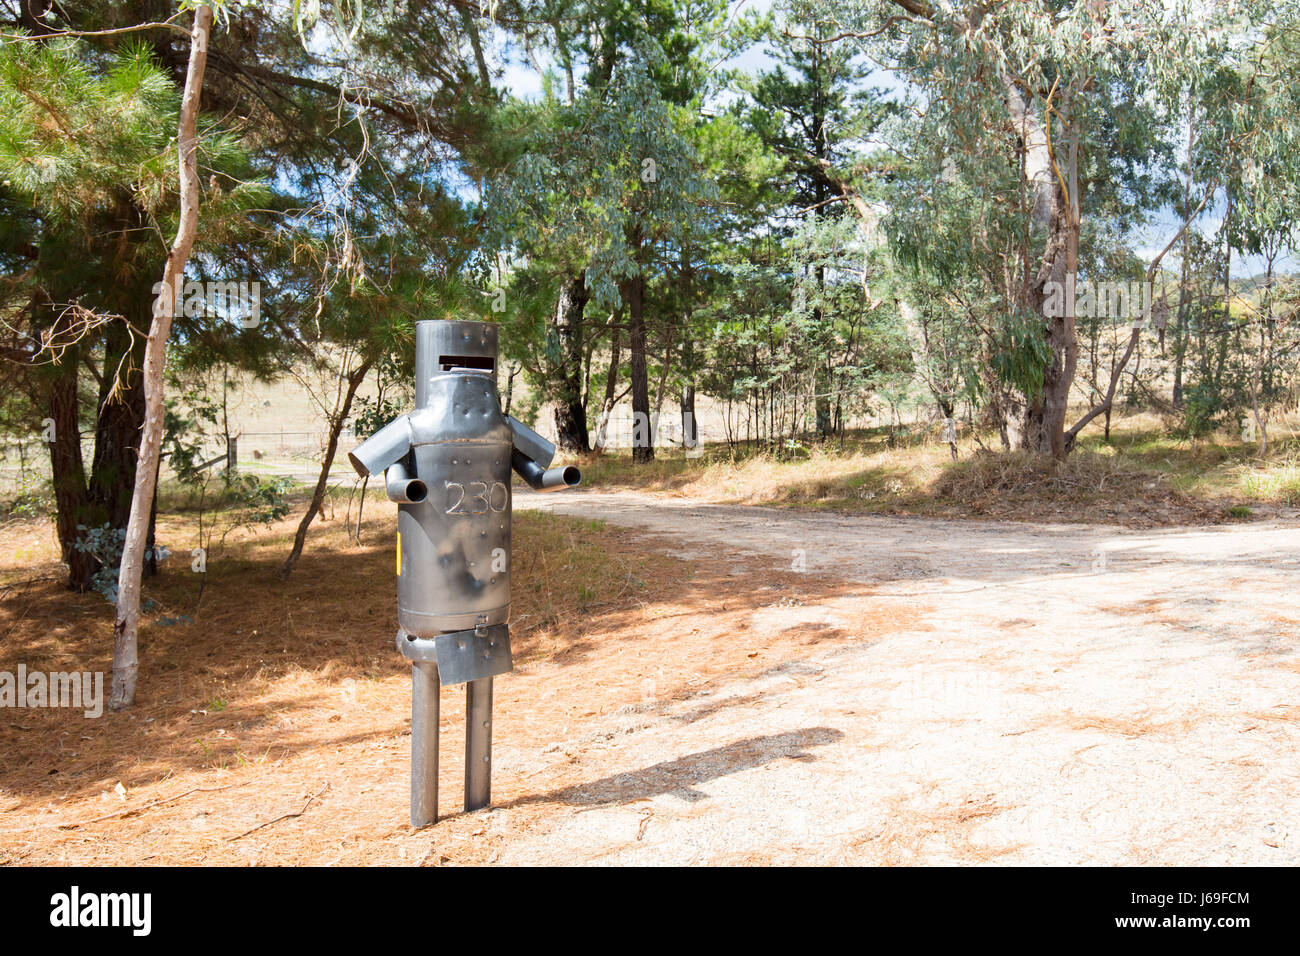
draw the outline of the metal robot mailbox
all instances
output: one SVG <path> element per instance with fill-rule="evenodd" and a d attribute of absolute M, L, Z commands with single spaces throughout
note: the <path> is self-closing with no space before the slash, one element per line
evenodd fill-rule
<path fill-rule="evenodd" d="M 502 413 L 494 381 L 497 352 L 497 326 L 482 322 L 441 320 L 416 323 L 416 410 L 382 427 L 348 456 L 362 477 L 385 471 L 387 496 L 398 504 L 398 649 L 413 663 L 411 824 L 422 827 L 437 819 L 439 684 L 467 683 L 465 810 L 475 810 L 490 802 L 492 677 L 513 670 L 508 628 L 512 468 L 535 490 L 548 491 L 577 485 L 581 477 L 576 467 L 549 468 L 556 448 L 530 428 Z"/>

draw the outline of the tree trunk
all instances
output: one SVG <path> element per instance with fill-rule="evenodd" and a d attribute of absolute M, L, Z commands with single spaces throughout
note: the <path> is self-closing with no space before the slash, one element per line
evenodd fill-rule
<path fill-rule="evenodd" d="M 511 362 L 507 364 L 507 380 L 505 392 L 505 400 L 503 410 L 505 415 L 510 415 L 513 399 L 514 382 L 520 368 L 519 362 Z"/>
<path fill-rule="evenodd" d="M 597 433 L 596 449 L 602 451 L 610 439 L 608 432 L 609 422 L 617 400 L 617 386 L 621 347 L 621 330 L 615 325 L 611 333 L 611 355 L 606 377 L 605 387 Z M 611 315 L 611 325 L 615 318 Z"/>
<path fill-rule="evenodd" d="M 146 536 L 153 503 L 163 425 L 163 371 L 174 306 L 180 299 L 185 267 L 197 232 L 199 205 L 196 125 L 213 15 L 211 7 L 205 4 L 195 8 L 188 66 L 180 110 L 177 139 L 180 210 L 178 229 L 164 267 L 161 293 L 156 297 L 145 351 L 143 373 L 145 414 L 126 537 L 119 575 L 117 612 L 114 629 L 114 657 L 109 708 L 119 712 L 134 703 L 138 671 L 138 635 L 142 570 Z"/>
<path fill-rule="evenodd" d="M 104 290 L 104 306 L 108 312 L 123 315 L 123 321 L 111 321 L 103 327 L 103 352 L 97 401 L 94 450 L 89 482 L 89 495 L 97 511 L 97 524 L 106 522 L 114 529 L 125 529 L 129 519 L 145 406 L 142 372 L 147 341 L 133 330 L 149 328 L 153 303 L 152 288 L 156 277 L 123 261 L 129 244 L 126 237 L 150 228 L 150 219 L 131 194 L 122 191 L 116 198 L 112 229 L 119 235 L 111 261 L 114 275 L 124 277 Z M 146 561 L 146 574 L 152 574 L 154 562 Z"/>
<path fill-rule="evenodd" d="M 307 533 L 310 525 L 321 509 L 328 489 L 328 478 L 337 449 L 342 429 L 348 419 L 355 395 L 372 365 L 373 360 L 366 360 L 347 377 L 347 385 L 342 402 L 331 418 L 326 450 L 311 502 L 297 529 L 292 548 L 279 572 L 280 580 L 287 580 L 304 548 Z"/>
<path fill-rule="evenodd" d="M 831 379 L 825 357 L 819 355 L 814 359 L 816 363 L 814 373 L 814 395 L 815 423 L 817 438 L 824 441 L 829 438 L 832 430 L 832 423 L 830 393 L 832 388 Z M 820 329 L 821 317 L 821 309 L 814 312 L 814 325 Z"/>
<path fill-rule="evenodd" d="M 126 528 L 131 508 L 131 497 L 127 490 L 134 488 L 141 426 L 144 420 L 145 397 L 140 376 L 146 342 L 133 335 L 124 323 L 115 321 L 106 326 L 103 364 L 98 397 L 95 443 L 90 480 L 90 499 L 103 513 L 103 519 L 114 529 Z M 148 289 L 139 291 L 145 303 L 149 302 Z"/>
<path fill-rule="evenodd" d="M 698 425 L 696 419 L 695 405 L 696 391 L 694 381 L 694 349 L 691 331 L 688 326 L 682 350 L 683 374 L 685 378 L 685 383 L 682 388 L 680 400 L 681 426 L 682 449 L 689 450 L 698 446 Z"/>
<path fill-rule="evenodd" d="M 1182 258 L 1179 297 L 1174 334 L 1174 362 L 1171 401 L 1174 408 L 1181 411 L 1184 403 L 1184 387 L 1183 380 L 1185 359 L 1189 336 L 1186 326 L 1187 318 L 1189 271 L 1188 243 L 1184 240 Z"/>
<path fill-rule="evenodd" d="M 54 426 L 53 441 L 49 443 L 52 482 L 56 503 L 56 527 L 62 558 L 68 568 L 68 588 L 82 593 L 88 590 L 100 563 L 93 555 L 77 550 L 74 545 L 80 534 L 78 525 L 90 523 L 88 494 L 80 437 L 77 393 L 79 346 L 73 345 L 51 364 L 54 376 L 49 386 L 49 416 Z"/>
<path fill-rule="evenodd" d="M 632 394 L 633 428 L 633 460 L 637 463 L 648 463 L 654 459 L 654 438 L 651 420 L 646 357 L 647 333 L 644 316 L 644 301 L 645 279 L 641 274 L 625 281 L 625 296 L 629 310 L 629 339 L 630 355 L 629 366 Z"/>
<path fill-rule="evenodd" d="M 956 424 L 954 416 L 954 406 L 951 399 L 936 394 L 937 405 L 944 421 L 945 435 L 945 440 L 950 449 L 950 456 L 953 461 L 957 461 L 959 457 L 958 447 L 955 438 L 955 430 Z M 950 438 L 948 430 L 950 424 L 952 430 Z"/>
<path fill-rule="evenodd" d="M 1065 434 L 1069 395 L 1077 366 L 1078 357 L 1073 282 L 1067 283 L 1067 277 L 1077 276 L 1079 224 L 1077 203 L 1070 198 L 1075 192 L 1074 142 L 1070 143 L 1069 173 L 1072 187 L 1069 196 L 1058 182 L 1054 187 L 1050 222 L 1039 269 L 1028 291 L 1029 305 L 1042 319 L 1045 338 L 1051 357 L 1044 371 L 1042 391 L 1036 396 L 1013 396 L 1009 403 L 1008 430 L 1010 444 L 1016 449 L 1051 455 L 1061 461 L 1067 454 Z M 1045 315 L 1049 283 L 1065 290 L 1063 315 Z"/>
<path fill-rule="evenodd" d="M 1067 452 L 1065 436 L 1069 396 L 1078 363 L 1078 344 L 1075 325 L 1075 304 L 1073 295 L 1067 295 L 1063 316 L 1048 321 L 1048 342 L 1054 356 L 1044 377 L 1043 430 L 1039 450 L 1049 452 L 1058 462 L 1065 459 Z M 1069 145 L 1068 195 L 1057 187 L 1053 212 L 1053 225 L 1056 236 L 1050 239 L 1039 276 L 1043 283 L 1051 279 L 1064 283 L 1067 276 L 1072 279 L 1078 275 L 1078 249 L 1080 220 L 1077 196 L 1077 139 L 1072 133 Z M 1043 285 L 1037 282 L 1031 290 L 1036 312 L 1043 313 Z"/>
<path fill-rule="evenodd" d="M 1266 259 L 1266 267 L 1259 341 L 1255 364 L 1250 380 L 1251 409 L 1257 428 L 1258 454 L 1262 457 L 1268 454 L 1269 443 L 1267 429 L 1268 416 L 1261 407 L 1260 392 L 1267 385 L 1265 378 L 1270 363 L 1271 351 L 1268 332 L 1272 325 L 1272 296 L 1274 261 L 1275 254 L 1271 246 L 1265 251 Z"/>
<path fill-rule="evenodd" d="M 158 573 L 158 562 L 156 536 L 157 503 L 158 495 L 158 476 L 155 474 L 154 491 L 146 540 L 145 560 L 142 571 L 143 577 L 155 577 Z M 161 464 L 160 459 L 156 467 L 160 470 Z"/>
<path fill-rule="evenodd" d="M 1188 285 L 1190 273 L 1189 245 L 1190 233 L 1184 228 L 1178 308 L 1174 347 L 1174 363 L 1171 399 L 1174 408 L 1179 411 L 1183 406 L 1183 371 L 1188 335 L 1185 327 L 1188 299 Z M 1194 107 L 1189 107 L 1187 130 L 1187 174 L 1184 185 L 1183 214 L 1188 215 L 1193 180 L 1194 128 Z"/>
<path fill-rule="evenodd" d="M 554 412 L 558 447 L 565 451 L 583 453 L 590 451 L 585 404 L 583 400 L 582 362 L 583 356 L 583 314 L 589 297 L 584 275 L 580 273 L 566 281 L 559 296 L 554 316 L 554 329 L 557 346 L 557 366 L 554 371 L 556 405 Z"/>
<path fill-rule="evenodd" d="M 1007 440 L 1012 448 L 1050 454 L 1061 460 L 1066 454 L 1064 434 L 1068 400 L 1078 357 L 1072 285 L 1066 293 L 1065 316 L 1046 316 L 1047 283 L 1065 283 L 1066 275 L 1076 275 L 1079 225 L 1077 169 L 1077 140 L 1073 132 L 1068 141 L 1068 191 L 1052 172 L 1054 158 L 1047 115 L 1040 116 L 1018 79 L 1006 74 L 1002 77 L 1009 115 L 1020 136 L 1020 161 L 1025 183 L 1034 192 L 1029 217 L 1031 227 L 1046 225 L 1047 233 L 1039 268 L 1026 291 L 1027 305 L 1042 319 L 1045 338 L 1052 356 L 1044 373 L 1042 391 L 1036 395 L 1008 395 L 1006 404 Z M 1057 110 L 1068 129 L 1069 97 L 1065 93 Z"/>

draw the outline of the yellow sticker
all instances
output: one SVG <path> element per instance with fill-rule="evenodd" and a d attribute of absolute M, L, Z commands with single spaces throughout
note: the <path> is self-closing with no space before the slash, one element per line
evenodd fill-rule
<path fill-rule="evenodd" d="M 400 531 L 397 535 L 396 562 L 396 573 L 400 578 L 401 570 L 401 546 Z"/>

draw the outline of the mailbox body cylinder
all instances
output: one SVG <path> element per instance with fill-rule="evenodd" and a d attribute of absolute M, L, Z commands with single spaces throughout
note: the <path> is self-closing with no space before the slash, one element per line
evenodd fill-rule
<path fill-rule="evenodd" d="M 509 565 L 511 541 L 511 461 L 513 434 L 500 409 L 492 379 L 482 372 L 454 371 L 434 373 L 425 380 L 425 404 L 410 416 L 412 444 L 410 472 L 420 476 L 428 488 L 423 501 L 399 504 L 398 609 L 400 626 L 410 635 L 421 637 L 506 622 L 509 615 Z"/>

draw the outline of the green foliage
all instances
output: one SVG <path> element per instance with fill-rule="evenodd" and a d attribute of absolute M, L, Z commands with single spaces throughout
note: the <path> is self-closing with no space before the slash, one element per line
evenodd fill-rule
<path fill-rule="evenodd" d="M 1188 387 L 1184 393 L 1183 421 L 1185 433 L 1192 438 L 1202 438 L 1207 436 L 1223 424 L 1226 410 L 1223 393 L 1211 384 L 1199 383 Z"/>
<path fill-rule="evenodd" d="M 101 76 L 87 61 L 81 41 L 66 39 L 45 44 L 14 42 L 0 47 L 0 168 L 6 187 L 38 204 L 55 222 L 75 222 L 126 184 L 131 184 L 149 209 L 155 213 L 173 175 L 166 148 L 175 126 L 178 98 L 170 80 L 154 63 L 146 46 L 132 46 L 117 54 Z"/>
<path fill-rule="evenodd" d="M 360 440 L 368 438 L 381 428 L 403 413 L 409 390 L 401 386 L 406 381 L 404 365 L 391 356 L 382 356 L 376 364 L 375 373 L 379 387 L 376 396 L 359 396 L 354 403 L 352 433 Z"/>
<path fill-rule="evenodd" d="M 83 226 L 90 215 L 109 209 L 125 189 L 147 215 L 166 221 L 173 217 L 176 196 L 174 142 L 180 96 L 149 46 L 133 42 L 113 55 L 104 68 L 97 67 L 83 40 L 63 39 L 47 43 L 11 42 L 0 46 L 0 172 L 5 188 L 28 200 L 55 227 Z M 200 132 L 199 161 L 202 168 L 220 172 L 238 167 L 243 163 L 239 139 L 207 120 Z M 237 180 L 220 193 L 226 214 L 267 199 L 265 185 L 258 180 Z M 209 218 L 220 218 L 221 210 L 209 210 Z"/>
<path fill-rule="evenodd" d="M 116 605 L 119 570 L 127 530 L 105 524 L 97 526 L 78 525 L 78 536 L 72 544 L 77 551 L 94 556 L 100 564 L 92 580 L 92 588 L 99 593 L 111 604 Z M 162 563 L 171 553 L 166 547 L 159 546 L 145 551 L 144 557 L 146 561 L 154 559 Z M 155 605 L 147 600 L 142 606 L 142 610 L 149 611 Z"/>
<path fill-rule="evenodd" d="M 490 242 L 504 253 L 544 258 L 568 264 L 566 271 L 583 271 L 595 305 L 614 309 L 621 303 L 619 280 L 640 274 L 643 265 L 635 258 L 642 240 L 685 242 L 698 220 L 696 208 L 716 194 L 713 185 L 700 175 L 698 158 L 684 133 L 684 116 L 661 95 L 653 74 L 663 55 L 650 40 L 639 43 L 605 88 L 589 90 L 572 105 L 550 96 L 536 107 L 519 104 L 506 116 L 516 130 L 517 154 L 494 178 L 487 205 Z"/>
<path fill-rule="evenodd" d="M 234 509 L 231 525 L 235 527 L 251 527 L 255 525 L 271 525 L 288 515 L 292 507 L 287 495 L 295 484 L 289 478 L 265 479 L 259 476 L 246 474 L 224 474 L 224 485 L 221 503 Z"/>
<path fill-rule="evenodd" d="M 205 443 L 211 440 L 210 429 L 217 425 L 222 406 L 207 397 L 206 391 L 199 388 L 191 388 L 167 402 L 164 412 L 164 427 L 162 441 L 162 454 L 179 481 L 184 485 L 197 486 L 207 481 L 205 471 L 201 467 Z"/>
<path fill-rule="evenodd" d="M 5 504 L 4 511 L 8 516 L 21 519 L 46 518 L 54 514 L 56 505 L 51 483 L 46 480 L 36 482 L 28 482 L 17 489 L 12 499 Z"/>

